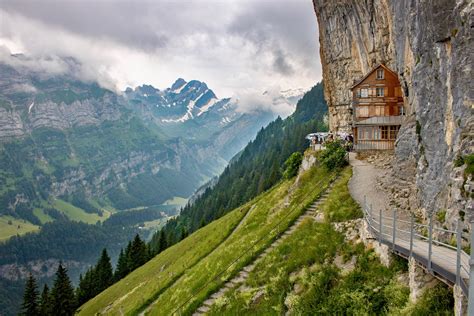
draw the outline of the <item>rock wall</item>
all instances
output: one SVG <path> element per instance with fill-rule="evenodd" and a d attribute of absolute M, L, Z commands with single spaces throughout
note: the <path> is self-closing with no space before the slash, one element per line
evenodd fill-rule
<path fill-rule="evenodd" d="M 426 217 L 433 212 L 441 210 L 446 211 L 446 223 L 441 223 L 453 229 L 459 214 L 472 214 L 473 204 L 469 194 L 462 194 L 464 186 L 470 182 L 463 175 L 465 166 L 453 167 L 456 158 L 473 152 L 474 138 L 472 61 L 473 34 L 474 21 L 472 13 L 474 5 L 470 0 L 436 0 L 432 1 L 386 0 L 313 0 L 319 27 L 320 52 L 325 88 L 325 95 L 330 111 L 330 130 L 349 131 L 352 117 L 350 86 L 379 63 L 383 63 L 398 74 L 404 94 L 404 101 L 407 114 L 397 139 L 393 167 L 394 191 L 404 188 L 410 188 L 410 195 L 415 202 L 406 207 Z M 461 216 L 466 222 L 470 216 Z"/>

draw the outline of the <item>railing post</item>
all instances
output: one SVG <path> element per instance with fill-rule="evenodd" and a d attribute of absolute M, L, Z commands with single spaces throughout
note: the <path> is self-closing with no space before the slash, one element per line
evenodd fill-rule
<path fill-rule="evenodd" d="M 433 213 L 431 213 L 429 217 L 429 227 L 428 225 L 429 231 L 429 241 L 428 248 L 428 271 L 431 272 L 432 270 L 432 236 L 433 220 L 432 222 Z"/>
<path fill-rule="evenodd" d="M 460 219 L 457 220 L 456 233 L 457 252 L 456 265 L 456 283 L 459 287 L 460 282 L 461 274 L 460 276 L 461 268 L 461 245 L 462 241 L 461 237 L 462 231 L 461 227 Z"/>
<path fill-rule="evenodd" d="M 379 245 L 381 245 L 382 233 L 383 228 L 382 223 L 382 209 L 380 209 L 379 212 Z"/>
<path fill-rule="evenodd" d="M 469 281 L 468 308 L 468 315 L 474 315 L 474 282 L 471 280 L 474 280 L 474 217 L 470 217 L 470 227 L 471 231 L 470 242 L 470 259 L 469 263 L 470 267 L 469 277 L 470 283 Z"/>
<path fill-rule="evenodd" d="M 413 255 L 413 247 L 414 229 L 414 216 L 412 212 L 411 215 L 411 220 L 410 237 L 410 259 Z"/>
<path fill-rule="evenodd" d="M 392 249 L 394 252 L 395 248 L 396 232 L 396 225 L 397 213 L 396 209 L 393 209 L 393 226 L 392 243 Z"/>

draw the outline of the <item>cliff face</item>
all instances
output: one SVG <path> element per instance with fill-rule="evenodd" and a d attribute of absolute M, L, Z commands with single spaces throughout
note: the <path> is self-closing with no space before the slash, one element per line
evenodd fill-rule
<path fill-rule="evenodd" d="M 418 210 L 425 216 L 432 212 L 446 209 L 446 225 L 452 227 L 459 214 L 467 221 L 469 216 L 463 216 L 472 212 L 472 199 L 469 195 L 470 178 L 464 175 L 464 166 L 455 167 L 454 161 L 461 155 L 472 154 L 474 143 L 473 99 L 472 56 L 474 19 L 472 15 L 474 4 L 467 0 L 437 0 L 433 1 L 387 0 L 340 0 L 336 1 L 313 0 L 319 26 L 320 50 L 326 97 L 330 111 L 330 130 L 350 130 L 351 118 L 351 102 L 350 86 L 380 62 L 397 72 L 402 86 L 407 114 L 397 139 L 393 169 L 393 190 L 410 187 L 410 192 L 400 204 L 411 211 Z"/>

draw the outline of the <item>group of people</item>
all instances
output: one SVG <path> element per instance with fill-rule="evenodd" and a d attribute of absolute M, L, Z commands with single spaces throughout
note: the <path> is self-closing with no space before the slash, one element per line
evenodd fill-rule
<path fill-rule="evenodd" d="M 352 134 L 341 132 L 334 133 L 330 132 L 318 132 L 312 133 L 307 135 L 306 138 L 311 142 L 311 147 L 315 150 L 319 150 L 324 148 L 324 146 L 327 142 L 331 142 L 337 140 L 341 142 L 347 151 L 353 151 L 354 138 Z"/>

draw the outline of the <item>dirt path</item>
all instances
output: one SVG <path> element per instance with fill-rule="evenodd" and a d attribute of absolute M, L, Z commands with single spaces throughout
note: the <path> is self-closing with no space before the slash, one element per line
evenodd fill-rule
<path fill-rule="evenodd" d="M 384 213 L 388 212 L 389 208 L 389 202 L 387 196 L 387 194 L 380 189 L 377 183 L 377 177 L 382 176 L 386 171 L 378 168 L 371 164 L 363 160 L 358 160 L 355 153 L 350 153 L 349 158 L 350 163 L 353 168 L 353 175 L 349 182 L 349 190 L 352 197 L 362 206 L 364 202 L 364 196 L 366 196 L 368 205 L 371 203 L 374 214 L 378 214 L 379 210 L 383 210 Z"/>

